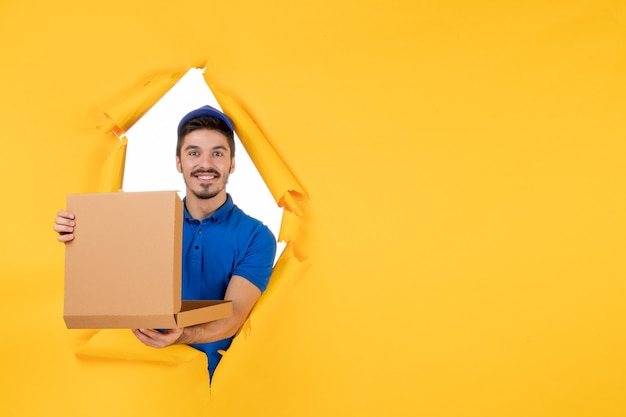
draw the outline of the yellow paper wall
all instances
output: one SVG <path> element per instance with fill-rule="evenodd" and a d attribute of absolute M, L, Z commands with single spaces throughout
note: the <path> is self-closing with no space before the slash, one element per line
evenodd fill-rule
<path fill-rule="evenodd" d="M 141 415 L 274 416 L 342 415 L 507 416 L 626 416 L 625 252 L 626 10 L 624 1 L 539 2 L 291 1 L 196 1 L 22 2 L 7 0 L 0 3 L 0 117 L 3 141 L 0 166 L 3 192 L 0 285 L 3 334 L 0 346 L 0 416 L 58 415 L 79 416 Z M 183 345 L 161 351 L 144 349 L 125 331 L 67 331 L 62 321 L 63 246 L 55 242 L 52 226 L 55 211 L 65 205 L 65 194 L 97 190 L 102 164 L 120 141 L 96 129 L 108 122 L 103 113 L 152 78 L 206 64 L 207 80 L 249 114 L 310 198 L 297 235 L 307 262 L 279 266 L 296 273 L 276 279 L 219 367 L 209 396 L 204 358 Z"/>

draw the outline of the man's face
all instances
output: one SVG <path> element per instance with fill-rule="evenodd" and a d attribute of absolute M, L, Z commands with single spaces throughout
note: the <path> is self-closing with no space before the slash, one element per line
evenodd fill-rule
<path fill-rule="evenodd" d="M 225 188 L 230 174 L 234 171 L 235 163 L 231 156 L 231 152 L 226 137 L 218 131 L 202 129 L 189 132 L 184 138 L 179 157 L 176 158 L 178 172 L 182 173 L 186 186 L 188 196 L 190 193 L 201 199 L 210 199 L 222 193 L 226 193 Z"/>

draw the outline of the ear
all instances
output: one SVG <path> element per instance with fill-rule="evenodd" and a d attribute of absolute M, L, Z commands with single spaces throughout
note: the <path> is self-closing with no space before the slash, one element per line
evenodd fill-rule
<path fill-rule="evenodd" d="M 181 173 L 182 173 L 182 169 L 180 157 L 178 156 L 176 156 L 176 167 L 178 172 Z"/>
<path fill-rule="evenodd" d="M 235 159 L 233 156 L 231 159 L 231 165 L 229 173 L 233 173 L 235 169 Z"/>

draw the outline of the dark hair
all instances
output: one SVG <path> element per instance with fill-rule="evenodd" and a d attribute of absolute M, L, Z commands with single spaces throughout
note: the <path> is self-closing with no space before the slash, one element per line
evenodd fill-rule
<path fill-rule="evenodd" d="M 225 122 L 217 118 L 203 116 L 192 119 L 185 123 L 180 129 L 178 136 L 176 151 L 176 156 L 180 158 L 181 149 L 183 142 L 185 136 L 193 131 L 203 129 L 216 131 L 222 133 L 226 138 L 230 148 L 231 160 L 235 155 L 234 133 Z"/>

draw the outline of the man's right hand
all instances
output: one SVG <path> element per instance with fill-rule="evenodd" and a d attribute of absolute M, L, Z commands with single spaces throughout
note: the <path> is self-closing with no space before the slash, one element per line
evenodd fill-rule
<path fill-rule="evenodd" d="M 74 235 L 75 217 L 73 213 L 66 211 L 61 210 L 57 212 L 57 216 L 55 220 L 54 231 L 60 235 L 56 238 L 60 242 L 66 243 L 74 239 Z"/>

